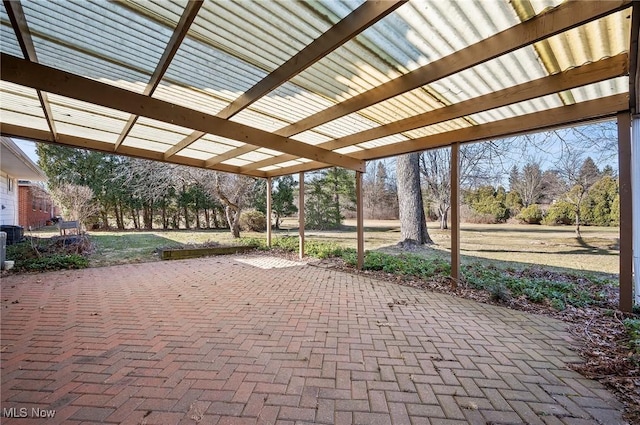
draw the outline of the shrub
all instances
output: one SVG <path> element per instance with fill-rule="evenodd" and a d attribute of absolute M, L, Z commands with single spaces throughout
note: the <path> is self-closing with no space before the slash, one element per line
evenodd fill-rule
<path fill-rule="evenodd" d="M 265 214 L 259 211 L 255 210 L 249 210 L 241 213 L 240 222 L 240 226 L 243 231 L 248 231 L 261 232 L 266 230 L 266 218 Z"/>
<path fill-rule="evenodd" d="M 88 267 L 89 263 L 88 259 L 78 254 L 53 254 L 51 255 L 27 259 L 19 262 L 18 269 L 20 270 L 33 271 L 50 271 L 64 269 L 79 269 Z"/>
<path fill-rule="evenodd" d="M 543 213 L 539 205 L 533 204 L 525 208 L 521 210 L 521 211 L 516 217 L 519 221 L 524 223 L 531 224 L 541 224 L 543 217 Z"/>
<path fill-rule="evenodd" d="M 549 225 L 556 225 L 563 224 L 567 225 L 574 224 L 575 220 L 575 211 L 574 206 L 570 203 L 566 201 L 560 201 L 555 203 L 548 209 L 546 217 L 544 218 L 543 223 Z"/>
<path fill-rule="evenodd" d="M 623 322 L 629 338 L 629 348 L 636 354 L 640 354 L 640 319 L 636 319 L 628 318 Z"/>

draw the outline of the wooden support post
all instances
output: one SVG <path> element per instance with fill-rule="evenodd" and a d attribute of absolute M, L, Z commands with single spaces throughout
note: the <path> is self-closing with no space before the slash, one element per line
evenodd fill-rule
<path fill-rule="evenodd" d="M 619 310 L 628 312 L 632 311 L 633 303 L 633 224 L 632 200 L 631 137 L 631 117 L 629 111 L 617 113 L 618 133 L 619 179 L 620 210 L 619 261 Z"/>
<path fill-rule="evenodd" d="M 364 241 L 363 218 L 363 197 L 362 172 L 356 170 L 356 180 L 357 212 L 356 210 L 357 218 L 357 266 L 358 270 L 362 270 L 364 266 Z"/>
<path fill-rule="evenodd" d="M 299 172 L 299 203 L 298 207 L 299 223 L 299 258 L 303 259 L 304 255 L 305 225 L 304 199 L 304 190 L 305 192 L 304 183 L 304 172 Z"/>
<path fill-rule="evenodd" d="M 268 176 L 266 184 L 266 203 L 267 239 L 267 246 L 271 249 L 272 237 L 272 178 Z"/>
<path fill-rule="evenodd" d="M 451 154 L 450 175 L 451 181 L 450 185 L 451 189 L 450 197 L 451 211 L 451 272 L 452 286 L 456 287 L 459 281 L 460 275 L 460 231 L 459 208 L 459 187 L 460 183 L 459 178 L 459 153 L 460 143 L 453 143 L 451 146 Z"/>

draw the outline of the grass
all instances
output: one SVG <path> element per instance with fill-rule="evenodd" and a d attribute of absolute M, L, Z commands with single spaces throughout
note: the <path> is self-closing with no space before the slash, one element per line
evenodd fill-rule
<path fill-rule="evenodd" d="M 545 226 L 509 224 L 491 225 L 462 224 L 461 233 L 462 265 L 479 263 L 485 266 L 497 265 L 505 269 L 522 270 L 535 264 L 545 266 L 551 270 L 597 275 L 618 273 L 618 228 L 584 227 L 582 240 L 575 239 L 573 226 Z M 91 267 L 134 262 L 156 261 L 158 248 L 217 242 L 223 244 L 237 244 L 228 230 L 183 230 L 171 231 L 153 230 L 155 231 L 89 232 L 95 249 L 89 257 Z M 326 257 L 339 248 L 354 248 L 356 244 L 355 220 L 346 220 L 343 229 L 338 231 L 306 231 L 306 253 L 313 256 Z M 365 221 L 365 248 L 391 254 L 402 253 L 395 245 L 400 239 L 399 221 Z M 437 223 L 429 223 L 429 232 L 435 243 L 430 249 L 417 251 L 416 255 L 426 258 L 437 257 L 446 261 L 450 254 L 450 231 L 438 229 Z M 297 252 L 297 223 L 295 219 L 286 219 L 281 230 L 274 233 L 273 246 Z M 242 232 L 244 243 L 252 242 L 265 245 L 266 235 L 262 233 Z M 27 233 L 33 236 L 49 237 L 57 234 L 57 230 L 53 227 Z"/>

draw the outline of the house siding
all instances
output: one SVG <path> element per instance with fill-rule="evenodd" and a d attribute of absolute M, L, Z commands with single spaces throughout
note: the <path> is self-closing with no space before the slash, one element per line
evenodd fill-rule
<path fill-rule="evenodd" d="M 16 179 L 3 172 L 0 172 L 0 225 L 18 225 L 18 219 L 17 208 L 18 206 L 18 188 Z"/>

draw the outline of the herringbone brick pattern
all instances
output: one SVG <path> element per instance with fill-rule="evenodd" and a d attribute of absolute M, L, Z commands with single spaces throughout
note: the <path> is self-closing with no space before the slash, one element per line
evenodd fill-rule
<path fill-rule="evenodd" d="M 200 424 L 485 424 L 571 424 L 622 423 L 621 407 L 603 387 L 567 369 L 566 363 L 579 360 L 570 349 L 563 323 L 555 320 L 285 260 L 251 256 L 214 258 L 121 266 L 2 278 L 1 400 L 4 416 L 10 408 L 56 409 L 56 417 L 45 423 Z M 29 423 L 4 417 L 3 425 Z"/>

